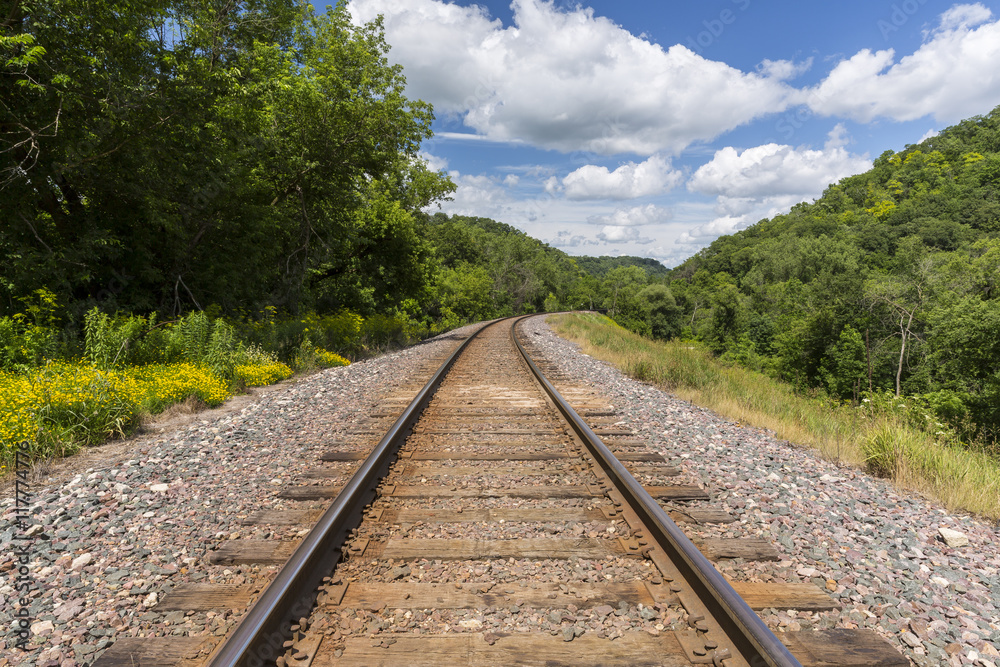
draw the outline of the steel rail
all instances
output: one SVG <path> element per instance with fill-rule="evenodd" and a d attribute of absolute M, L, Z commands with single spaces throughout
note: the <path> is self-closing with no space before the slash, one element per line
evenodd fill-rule
<path fill-rule="evenodd" d="M 638 514 L 659 544 L 669 555 L 695 593 L 704 603 L 712 603 L 720 613 L 715 615 L 723 630 L 749 665 L 767 664 L 773 667 L 802 667 L 799 662 L 676 524 L 656 501 L 631 474 L 553 386 L 533 361 L 515 334 L 516 325 L 528 317 L 522 317 L 515 321 L 511 331 L 513 340 L 534 375 L 549 394 L 558 409 L 633 509 Z"/>
<path fill-rule="evenodd" d="M 448 357 L 384 436 L 296 549 L 241 622 L 215 650 L 207 663 L 212 667 L 253 667 L 273 663 L 283 650 L 283 644 L 291 634 L 290 626 L 297 618 L 310 615 L 321 579 L 331 573 L 341 557 L 340 547 L 351 529 L 357 526 L 365 507 L 375 496 L 377 483 L 387 472 L 401 445 L 453 364 L 476 336 L 491 325 L 487 324 L 471 335 Z"/>

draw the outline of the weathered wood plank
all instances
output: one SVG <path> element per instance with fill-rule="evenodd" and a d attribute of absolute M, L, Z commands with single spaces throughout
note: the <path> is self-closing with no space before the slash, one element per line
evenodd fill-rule
<path fill-rule="evenodd" d="M 664 465 L 630 465 L 631 461 L 622 461 L 626 464 L 626 468 L 634 475 L 639 474 L 669 476 L 676 476 L 681 474 L 681 470 L 675 467 Z"/>
<path fill-rule="evenodd" d="M 488 498 L 513 497 L 535 499 L 590 497 L 594 495 L 587 486 L 577 485 L 529 486 L 515 487 L 505 489 L 455 488 L 449 486 L 429 485 L 396 485 L 393 490 L 387 492 L 382 495 L 403 498 L 422 498 L 429 497 L 452 498 Z"/>
<path fill-rule="evenodd" d="M 330 468 L 316 468 L 306 471 L 300 475 L 301 477 L 307 479 L 335 479 L 339 477 L 349 475 L 347 471 Z"/>
<path fill-rule="evenodd" d="M 383 514 L 382 521 L 390 523 L 414 523 L 418 522 L 433 523 L 500 522 L 517 523 L 558 521 L 572 522 L 609 521 L 599 509 L 570 508 L 560 509 L 558 516 L 553 516 L 553 509 L 498 509 L 464 509 L 460 512 L 453 510 L 416 509 L 398 510 L 388 510 Z"/>
<path fill-rule="evenodd" d="M 684 509 L 672 509 L 668 510 L 671 519 L 678 523 L 731 523 L 736 521 L 736 518 L 723 509 L 713 508 L 688 508 Z"/>
<path fill-rule="evenodd" d="M 910 663 L 887 640 L 869 630 L 828 629 L 824 630 L 779 633 L 778 636 L 804 667 L 907 667 Z"/>
<path fill-rule="evenodd" d="M 780 561 L 780 556 L 772 544 L 766 540 L 754 538 L 723 538 L 717 539 L 692 540 L 709 560 L 717 560 L 741 558 L 745 560 L 762 561 Z"/>
<path fill-rule="evenodd" d="M 284 563 L 291 555 L 298 543 L 296 541 L 260 540 L 231 540 L 221 544 L 217 550 L 208 553 L 209 563 L 225 565 L 234 564 L 248 564 L 279 565 Z"/>
<path fill-rule="evenodd" d="M 616 607 L 623 601 L 633 605 L 641 604 L 651 606 L 668 594 L 665 590 L 655 598 L 644 582 L 603 584 L 576 583 L 565 585 L 555 584 L 513 585 L 473 584 L 393 583 L 348 583 L 339 603 L 341 607 L 376 610 L 385 607 L 392 609 L 470 609 L 518 604 L 534 608 L 559 608 L 573 604 L 583 609 L 608 604 Z"/>
<path fill-rule="evenodd" d="M 453 415 L 490 420 L 507 419 L 511 417 L 535 417 L 539 414 L 536 408 L 515 408 L 507 407 L 499 408 L 490 406 L 480 407 L 466 404 L 462 406 L 443 407 L 435 403 L 435 414 L 448 415 Z"/>
<path fill-rule="evenodd" d="M 415 428 L 414 433 L 425 435 L 461 435 L 465 436 L 474 435 L 478 439 L 486 436 L 501 435 L 519 435 L 550 438 L 565 437 L 565 432 L 561 429 L 554 428 L 544 429 L 524 429 L 510 428 L 490 429 L 484 428 L 484 424 L 467 428 Z"/>
<path fill-rule="evenodd" d="M 575 469 L 563 463 L 543 467 L 539 466 L 532 467 L 524 466 L 503 466 L 488 468 L 460 466 L 452 467 L 442 466 L 418 465 L 408 466 L 404 472 L 409 475 L 416 476 L 438 477 L 447 476 L 451 477 L 479 475 L 535 476 L 576 473 Z"/>
<path fill-rule="evenodd" d="M 564 642 L 560 635 L 518 633 L 504 636 L 477 633 L 415 637 L 406 635 L 392 637 L 396 641 L 388 647 L 371 646 L 374 642 L 368 638 L 347 638 L 342 659 L 334 658 L 332 651 L 321 651 L 311 667 L 330 667 L 347 664 L 366 665 L 372 667 L 439 667 L 443 665 L 466 665 L 470 667 L 494 667 L 498 665 L 519 665 L 527 667 L 594 667 L 612 665 L 629 665 L 633 667 L 686 667 L 690 664 L 675 637 L 670 632 L 654 637 L 645 633 L 633 632 L 613 640 L 602 639 L 589 632 L 569 642 Z"/>
<path fill-rule="evenodd" d="M 673 500 L 710 500 L 709 494 L 699 487 L 691 485 L 673 485 L 671 486 L 644 486 L 644 488 L 653 498 Z"/>
<path fill-rule="evenodd" d="M 332 450 L 321 454 L 320 461 L 332 462 L 345 461 L 358 461 L 366 459 L 370 452 L 352 451 L 344 451 Z"/>
<path fill-rule="evenodd" d="M 198 654 L 211 649 L 220 639 L 212 636 L 185 637 L 169 637 L 143 638 L 137 637 L 125 637 L 118 639 L 93 663 L 93 667 L 175 667 L 199 664 L 195 659 Z"/>
<path fill-rule="evenodd" d="M 420 449 L 412 453 L 411 460 L 469 460 L 492 461 L 534 461 L 555 460 L 580 457 L 571 454 L 563 449 L 554 449 L 550 451 L 539 451 L 535 448 L 501 453 L 491 452 L 451 451 L 446 450 Z"/>
<path fill-rule="evenodd" d="M 760 610 L 768 608 L 781 609 L 793 609 L 811 611 L 821 611 L 838 609 L 841 605 L 819 587 L 810 583 L 776 583 L 731 581 L 731 585 L 753 610 Z"/>
<path fill-rule="evenodd" d="M 483 413 L 466 413 L 451 411 L 446 413 L 435 411 L 435 415 L 438 419 L 447 414 L 447 427 L 429 427 L 433 428 L 446 428 L 450 431 L 455 430 L 465 433 L 474 432 L 480 429 L 493 430 L 497 427 L 504 429 L 529 429 L 535 432 L 542 431 L 547 434 L 555 432 L 562 433 L 562 422 L 552 419 L 538 418 L 538 413 L 519 413 L 511 411 L 506 411 Z"/>
<path fill-rule="evenodd" d="M 512 540 L 438 539 L 405 539 L 389 539 L 384 545 L 381 555 L 383 559 L 440 559 L 444 560 L 510 558 L 566 559 L 573 558 L 600 559 L 612 555 L 622 555 L 623 551 L 617 541 L 592 538 L 531 538 Z"/>
<path fill-rule="evenodd" d="M 284 488 L 277 494 L 279 498 L 304 501 L 305 500 L 314 500 L 335 498 L 344 487 L 340 485 L 310 485 L 308 486 L 292 486 Z"/>
<path fill-rule="evenodd" d="M 266 510 L 257 512 L 240 521 L 242 525 L 256 525 L 260 524 L 283 525 L 312 524 L 321 516 L 323 509 L 312 509 L 310 510 Z"/>
<path fill-rule="evenodd" d="M 245 609 L 249 603 L 252 595 L 252 590 L 251 586 L 232 584 L 215 584 L 181 583 L 168 592 L 157 606 L 157 610 L 168 611 L 174 610 L 191 611 L 202 611 L 222 609 Z"/>
<path fill-rule="evenodd" d="M 544 409 L 544 403 L 539 397 L 519 396 L 513 396 L 498 394 L 490 396 L 484 393 L 463 395 L 459 393 L 450 393 L 451 400 L 435 400 L 435 407 L 458 407 L 474 405 L 489 405 L 504 409 L 517 408 L 533 408 L 537 411 Z"/>
<path fill-rule="evenodd" d="M 655 452 L 631 452 L 615 451 L 614 454 L 619 461 L 626 462 L 664 462 L 668 461 L 660 454 Z"/>

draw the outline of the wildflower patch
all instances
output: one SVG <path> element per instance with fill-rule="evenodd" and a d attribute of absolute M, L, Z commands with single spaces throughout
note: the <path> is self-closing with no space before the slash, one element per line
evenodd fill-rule
<path fill-rule="evenodd" d="M 31 459 L 71 454 L 81 446 L 92 445 L 113 437 L 124 437 L 135 429 L 142 414 L 154 414 L 194 396 L 210 407 L 221 405 L 231 394 L 230 385 L 206 366 L 192 363 L 154 364 L 104 370 L 89 362 L 50 362 L 24 373 L 0 372 L 0 467 L 11 468 L 19 443 L 28 442 Z M 289 377 L 293 371 L 287 366 L 275 360 L 237 366 L 237 383 L 246 386 L 261 386 Z"/>

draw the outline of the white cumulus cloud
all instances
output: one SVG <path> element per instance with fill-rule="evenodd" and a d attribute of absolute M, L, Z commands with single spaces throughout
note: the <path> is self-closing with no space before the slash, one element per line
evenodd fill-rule
<path fill-rule="evenodd" d="M 510 215 L 516 203 L 507 191 L 497 179 L 486 175 L 466 175 L 453 170 L 449 174 L 457 189 L 452 195 L 452 200 L 441 202 L 440 207 L 444 212 L 451 214 L 492 217 L 498 220 Z"/>
<path fill-rule="evenodd" d="M 942 122 L 954 122 L 978 112 L 987 112 L 1000 103 L 1000 21 L 993 20 L 992 12 L 980 3 L 954 6 L 940 16 L 939 26 L 925 34 L 924 42 L 917 51 L 898 60 L 893 49 L 874 51 L 866 49 L 839 63 L 819 85 L 807 91 L 805 102 L 815 113 L 844 117 L 867 123 L 880 116 L 899 121 L 909 121 L 929 115 Z"/>
<path fill-rule="evenodd" d="M 669 160 L 659 156 L 654 156 L 641 163 L 629 162 L 612 171 L 605 167 L 594 165 L 586 165 L 572 172 L 562 180 L 565 196 L 572 200 L 588 200 L 607 199 L 622 200 L 663 194 L 682 182 L 683 174 L 679 171 L 672 168 Z"/>
<path fill-rule="evenodd" d="M 810 69 L 813 63 L 813 58 L 809 58 L 799 63 L 789 60 L 778 60 L 774 61 L 767 59 L 763 60 L 758 69 L 767 76 L 776 80 L 787 80 L 796 78 Z"/>
<path fill-rule="evenodd" d="M 759 72 L 743 72 L 724 63 L 708 60 L 678 44 L 665 49 L 582 7 L 561 8 L 546 0 L 513 0 L 514 25 L 505 27 L 478 6 L 464 7 L 437 0 L 352 0 L 349 8 L 356 21 L 367 21 L 384 14 L 387 40 L 393 46 L 388 58 L 405 66 L 409 96 L 432 102 L 437 110 L 456 115 L 480 135 L 497 141 L 523 141 L 535 146 L 569 152 L 579 150 L 603 154 L 632 153 L 642 155 L 679 152 L 695 141 L 707 141 L 764 115 L 786 109 L 796 91 L 783 82 L 797 67 L 777 63 Z"/>
<path fill-rule="evenodd" d="M 669 221 L 672 217 L 672 213 L 669 209 L 652 204 L 642 206 L 619 209 L 610 214 L 593 216 L 589 217 L 587 221 L 591 224 L 608 225 L 619 227 L 626 227 L 657 224 Z"/>
<path fill-rule="evenodd" d="M 630 243 L 640 245 L 646 245 L 654 242 L 655 239 L 641 236 L 639 230 L 633 227 L 613 226 L 606 226 L 597 234 L 597 238 L 605 243 L 620 244 Z"/>
<path fill-rule="evenodd" d="M 786 212 L 796 203 L 819 197 L 827 186 L 847 176 L 868 170 L 872 165 L 867 156 L 852 155 L 845 147 L 849 142 L 846 129 L 840 123 L 829 132 L 824 149 L 816 150 L 772 143 L 747 149 L 741 152 L 730 146 L 716 152 L 713 159 L 698 169 L 688 182 L 688 189 L 697 193 L 716 196 L 715 218 L 705 223 L 690 227 L 676 240 L 678 244 L 696 245 L 710 241 L 719 236 L 736 232 L 766 218 Z"/>
<path fill-rule="evenodd" d="M 960 29 L 966 29 L 987 22 L 992 16 L 992 11 L 980 3 L 955 5 L 941 15 L 939 30 L 946 31 Z"/>
<path fill-rule="evenodd" d="M 435 172 L 439 171 L 446 170 L 448 166 L 448 159 L 434 155 L 426 152 L 421 152 L 419 156 L 426 164 L 428 169 Z"/>
<path fill-rule="evenodd" d="M 683 244 L 694 244 L 700 242 L 713 240 L 720 236 L 734 233 L 749 225 L 749 217 L 745 215 L 741 216 L 727 216 L 719 217 L 705 224 L 692 228 L 680 236 L 676 243 Z"/>
<path fill-rule="evenodd" d="M 830 134 L 829 140 L 823 150 L 803 149 L 772 143 L 746 149 L 742 153 L 732 147 L 726 147 L 716 152 L 713 159 L 698 169 L 688 182 L 689 190 L 703 194 L 742 198 L 758 198 L 784 195 L 819 196 L 827 185 L 849 175 L 865 171 L 872 166 L 867 158 L 849 153 L 843 146 L 846 140 L 843 127 L 838 125 Z"/>

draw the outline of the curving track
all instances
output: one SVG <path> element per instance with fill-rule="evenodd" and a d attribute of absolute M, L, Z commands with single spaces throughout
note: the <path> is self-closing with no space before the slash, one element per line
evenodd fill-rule
<path fill-rule="evenodd" d="M 780 641 L 761 623 L 741 594 L 755 607 L 821 608 L 830 601 L 811 585 L 730 586 L 711 565 L 710 558 L 770 558 L 769 544 L 750 541 L 705 541 L 695 548 L 675 522 L 729 521 L 727 514 L 703 505 L 710 497 L 698 486 L 676 484 L 677 469 L 614 425 L 614 408 L 587 389 L 562 387 L 572 408 L 515 341 L 509 320 L 484 326 L 446 361 L 343 487 L 311 484 L 283 491 L 291 499 L 335 498 L 326 512 L 293 511 L 256 517 L 255 521 L 276 523 L 317 520 L 311 532 L 298 544 L 283 543 L 291 557 L 234 633 L 214 649 L 208 665 L 278 664 L 286 667 L 344 665 L 727 665 L 903 665 L 908 663 L 874 635 L 850 631 L 785 633 Z M 281 551 L 271 544 L 213 554 L 214 562 L 259 562 Z M 312 479 L 323 479 L 358 454 L 340 448 L 325 454 Z"/>

